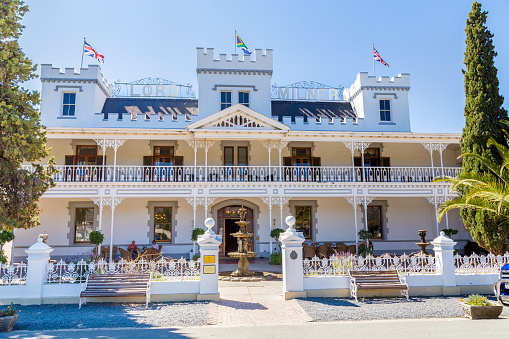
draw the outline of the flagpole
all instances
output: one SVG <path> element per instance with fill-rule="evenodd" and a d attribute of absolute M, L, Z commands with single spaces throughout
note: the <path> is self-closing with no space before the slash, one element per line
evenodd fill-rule
<path fill-rule="evenodd" d="M 82 68 L 83 64 L 84 47 L 85 45 L 86 37 L 84 37 L 84 39 L 82 49 L 82 53 L 81 64 L 80 69 Z"/>
<path fill-rule="evenodd" d="M 375 69 L 375 61 L 374 54 L 372 58 L 373 60 L 373 74 L 376 78 Z M 373 53 L 375 49 L 375 48 L 373 43 Z"/>
<path fill-rule="evenodd" d="M 235 29 L 235 42 L 234 46 L 235 46 L 234 54 L 238 53 L 236 52 L 237 46 L 237 34 Z"/>

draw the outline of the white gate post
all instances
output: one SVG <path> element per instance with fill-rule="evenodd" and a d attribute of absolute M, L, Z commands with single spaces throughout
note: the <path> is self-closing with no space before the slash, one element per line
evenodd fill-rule
<path fill-rule="evenodd" d="M 211 218 L 207 218 L 204 223 L 207 229 L 204 235 L 199 235 L 197 242 L 200 248 L 200 291 L 197 300 L 219 300 L 218 281 L 218 274 L 219 246 L 222 242 L 222 237 L 215 234 L 212 229 L 216 222 Z"/>
<path fill-rule="evenodd" d="M 302 232 L 298 232 L 294 229 L 295 219 L 293 216 L 288 216 L 285 220 L 289 228 L 279 237 L 282 244 L 282 260 L 283 282 L 283 294 L 285 299 L 289 299 L 301 297 L 306 297 L 303 284 L 303 254 L 302 245 L 305 239 Z"/>
<path fill-rule="evenodd" d="M 50 254 L 53 250 L 51 247 L 44 243 L 42 238 L 38 238 L 36 243 L 24 252 L 28 254 L 28 263 L 26 279 L 26 287 L 25 302 L 28 304 L 42 304 L 43 288 L 46 271 L 46 266 L 49 262 Z"/>
<path fill-rule="evenodd" d="M 454 259 L 454 245 L 457 243 L 447 237 L 443 231 L 441 231 L 439 236 L 432 241 L 433 249 L 435 253 L 436 274 L 442 275 L 442 283 L 443 295 L 460 295 L 460 288 L 456 286 L 456 281 Z"/>

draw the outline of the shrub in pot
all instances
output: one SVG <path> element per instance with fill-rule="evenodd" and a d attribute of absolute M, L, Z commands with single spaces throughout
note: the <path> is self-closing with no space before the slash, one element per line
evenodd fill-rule
<path fill-rule="evenodd" d="M 487 298 L 477 294 L 471 294 L 468 298 L 464 299 L 460 299 L 461 305 L 465 315 L 471 319 L 490 319 L 497 318 L 501 313 L 503 309 L 502 305 L 493 304 L 491 301 L 487 300 Z"/>
<path fill-rule="evenodd" d="M 13 303 L 11 303 L 11 304 L 7 309 L 1 310 L 0 311 L 0 332 L 10 332 L 13 328 L 18 319 L 19 315 L 19 311 L 14 308 Z"/>

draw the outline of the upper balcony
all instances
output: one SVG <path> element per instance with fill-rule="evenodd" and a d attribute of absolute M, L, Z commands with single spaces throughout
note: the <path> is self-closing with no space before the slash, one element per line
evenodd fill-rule
<path fill-rule="evenodd" d="M 146 166 L 76 165 L 56 165 L 58 172 L 53 176 L 53 180 L 58 183 L 64 182 L 71 183 L 134 183 L 138 182 L 151 183 L 232 182 L 298 182 L 321 183 L 350 183 L 354 182 L 383 183 L 428 183 L 441 176 L 456 176 L 460 174 L 462 167 L 370 167 L 348 166 Z M 23 169 L 31 169 L 31 165 L 24 165 Z"/>

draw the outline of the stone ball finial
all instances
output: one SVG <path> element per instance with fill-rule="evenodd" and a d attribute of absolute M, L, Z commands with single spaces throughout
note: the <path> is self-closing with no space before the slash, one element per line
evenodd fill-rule
<path fill-rule="evenodd" d="M 204 222 L 204 223 L 207 228 L 207 232 L 212 232 L 212 229 L 215 225 L 215 220 L 212 218 L 207 218 Z"/>
<path fill-rule="evenodd" d="M 295 217 L 291 216 L 287 216 L 289 217 L 286 217 L 285 221 L 287 225 L 288 225 L 290 229 L 293 229 L 294 224 L 295 226 L 296 221 Z"/>
<path fill-rule="evenodd" d="M 445 232 L 444 231 L 440 231 L 440 236 L 445 236 Z"/>

